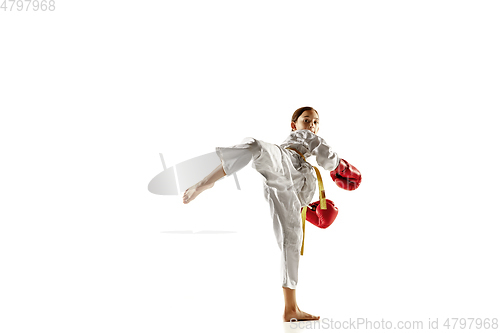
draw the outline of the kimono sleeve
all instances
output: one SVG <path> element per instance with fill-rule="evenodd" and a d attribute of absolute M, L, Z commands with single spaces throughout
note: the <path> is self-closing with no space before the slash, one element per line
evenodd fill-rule
<path fill-rule="evenodd" d="M 326 170 L 329 171 L 335 170 L 339 164 L 340 158 L 336 152 L 328 145 L 324 139 L 311 132 L 310 131 L 311 135 L 307 139 L 309 147 L 311 154 L 316 156 L 316 160 L 319 166 L 320 166 Z"/>

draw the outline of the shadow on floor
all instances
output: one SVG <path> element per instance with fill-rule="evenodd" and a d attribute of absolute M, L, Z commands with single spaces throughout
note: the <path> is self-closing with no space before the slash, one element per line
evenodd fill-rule
<path fill-rule="evenodd" d="M 236 231 L 213 230 L 206 230 L 196 231 L 196 232 L 192 230 L 178 230 L 174 231 L 164 231 L 161 233 L 180 234 L 221 234 L 236 233 Z"/>

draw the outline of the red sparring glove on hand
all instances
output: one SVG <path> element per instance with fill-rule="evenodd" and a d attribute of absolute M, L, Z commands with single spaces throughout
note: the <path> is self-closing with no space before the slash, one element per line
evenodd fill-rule
<path fill-rule="evenodd" d="M 336 218 L 338 214 L 338 209 L 331 200 L 327 199 L 326 200 L 327 209 L 321 209 L 320 204 L 320 200 L 310 204 L 313 209 L 307 209 L 306 220 L 318 227 L 324 229 L 328 227 L 333 223 Z M 303 207 L 302 209 L 304 209 L 308 207 Z"/>
<path fill-rule="evenodd" d="M 336 184 L 341 188 L 349 191 L 354 190 L 358 188 L 361 182 L 361 175 L 359 171 L 352 165 L 343 159 L 341 159 L 340 163 L 336 169 L 330 172 L 331 177 Z"/>

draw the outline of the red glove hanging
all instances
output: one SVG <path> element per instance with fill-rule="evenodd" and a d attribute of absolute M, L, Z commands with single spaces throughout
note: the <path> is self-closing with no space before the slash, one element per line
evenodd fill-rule
<path fill-rule="evenodd" d="M 326 200 L 327 209 L 320 209 L 320 201 L 317 201 L 310 204 L 312 208 L 307 210 L 306 217 L 307 221 L 320 228 L 324 229 L 328 227 L 333 223 L 336 218 L 338 214 L 338 209 L 331 200 L 327 199 Z M 301 209 L 307 208 L 306 206 Z"/>
<path fill-rule="evenodd" d="M 361 174 L 358 169 L 353 166 L 343 159 L 341 159 L 340 163 L 336 169 L 330 172 L 331 177 L 334 182 L 341 188 L 349 191 L 354 190 L 358 188 L 360 184 L 362 179 Z"/>

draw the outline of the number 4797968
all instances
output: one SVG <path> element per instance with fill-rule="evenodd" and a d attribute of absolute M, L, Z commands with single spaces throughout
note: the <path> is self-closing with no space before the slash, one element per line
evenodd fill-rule
<path fill-rule="evenodd" d="M 55 0 L 3 0 L 0 6 L 0 10 L 7 11 L 55 11 Z"/>

